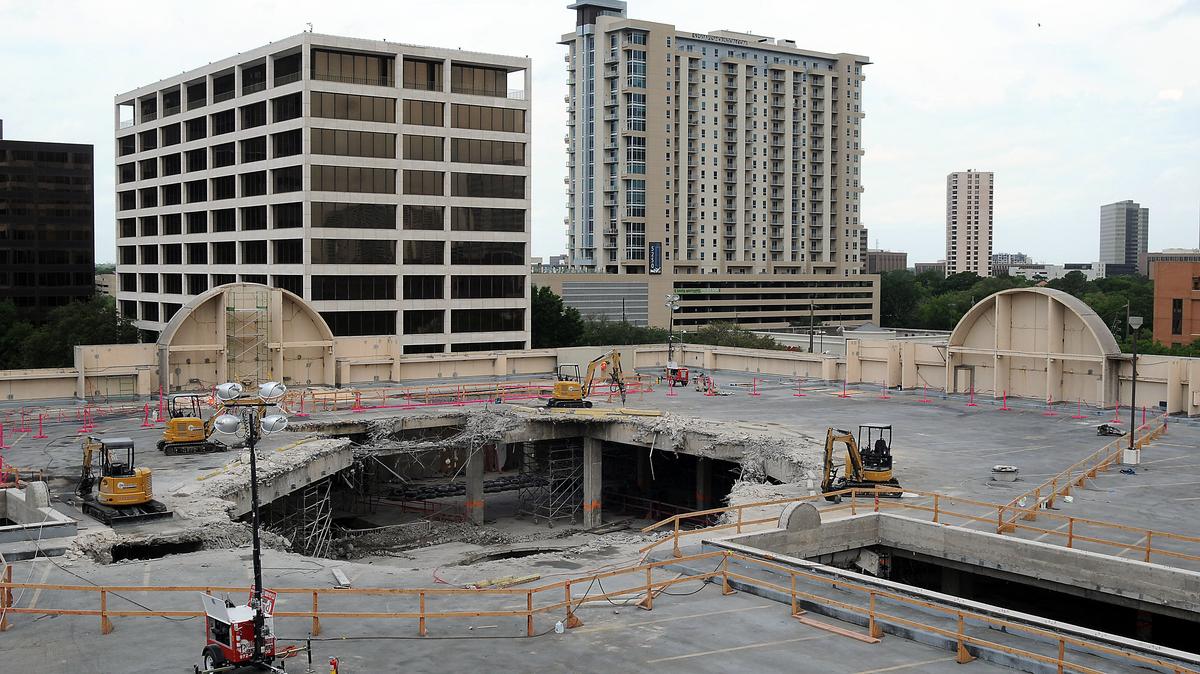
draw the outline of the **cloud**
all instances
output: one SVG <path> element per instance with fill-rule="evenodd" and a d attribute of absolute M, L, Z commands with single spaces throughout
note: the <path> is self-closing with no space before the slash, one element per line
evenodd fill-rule
<path fill-rule="evenodd" d="M 1176 89 L 1164 89 L 1159 91 L 1157 95 L 1157 99 L 1163 101 L 1179 101 L 1183 99 L 1184 95 L 1184 91 L 1181 89 Z"/>

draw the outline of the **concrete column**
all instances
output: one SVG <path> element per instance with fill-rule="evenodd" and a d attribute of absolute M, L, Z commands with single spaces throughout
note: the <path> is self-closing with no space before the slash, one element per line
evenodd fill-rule
<path fill-rule="evenodd" d="M 862 382 L 862 362 L 860 358 L 860 340 L 845 340 L 846 383 L 857 383 Z"/>
<path fill-rule="evenodd" d="M 583 524 L 585 528 L 598 527 L 602 522 L 602 505 L 601 501 L 602 483 L 602 440 L 590 437 L 584 437 L 583 442 Z"/>
<path fill-rule="evenodd" d="M 915 389 L 920 387 L 920 382 L 918 378 L 918 373 L 916 353 L 916 344 L 909 342 L 900 342 L 898 345 L 901 353 L 900 357 L 901 363 L 901 384 L 904 389 Z"/>
<path fill-rule="evenodd" d="M 711 507 L 710 502 L 712 486 L 712 460 L 704 457 L 697 457 L 696 468 L 696 485 L 695 489 L 696 507 L 697 510 L 704 510 Z"/>
<path fill-rule="evenodd" d="M 478 446 L 468 455 L 465 471 L 466 488 L 464 508 L 468 521 L 481 526 L 484 522 L 484 477 L 485 455 L 486 446 Z"/>

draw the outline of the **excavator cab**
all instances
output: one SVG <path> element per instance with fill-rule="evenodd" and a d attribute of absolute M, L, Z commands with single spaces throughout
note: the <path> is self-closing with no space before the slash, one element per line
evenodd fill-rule
<path fill-rule="evenodd" d="M 864 478 L 877 481 L 885 481 L 890 478 L 893 460 L 891 449 L 892 439 L 892 426 L 888 424 L 861 424 L 859 428 L 858 444 L 862 457 L 863 462 Z M 882 474 L 886 472 L 886 477 Z"/>

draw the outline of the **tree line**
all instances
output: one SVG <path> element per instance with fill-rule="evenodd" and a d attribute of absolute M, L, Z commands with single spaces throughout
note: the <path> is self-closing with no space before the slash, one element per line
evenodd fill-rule
<path fill-rule="evenodd" d="M 21 311 L 10 301 L 0 301 L 0 369 L 18 369 L 71 367 L 74 363 L 74 349 L 75 345 L 134 343 L 138 341 L 138 331 L 134 324 L 118 314 L 114 298 L 106 296 L 97 296 L 84 301 L 78 301 L 50 310 L 41 321 L 30 321 L 29 312 Z"/>
<path fill-rule="evenodd" d="M 1004 276 L 983 278 L 972 272 L 959 273 L 944 277 L 938 272 L 913 273 L 907 270 L 897 270 L 881 274 L 881 322 L 882 326 L 943 330 L 951 330 L 971 306 L 989 295 L 1002 290 L 1040 285 L 1065 292 L 1082 300 L 1104 321 L 1124 351 L 1132 349 L 1132 332 L 1125 323 L 1129 315 L 1143 317 L 1144 323 L 1138 345 L 1138 353 L 1155 353 L 1188 356 L 1200 356 L 1200 340 L 1191 344 L 1173 348 L 1154 341 L 1150 334 L 1153 320 L 1153 282 L 1144 276 L 1117 276 L 1089 281 L 1082 272 L 1072 271 L 1061 278 L 1048 281 L 1028 280 L 1018 277 Z"/>
<path fill-rule="evenodd" d="M 634 325 L 626 321 L 612 321 L 601 318 L 585 318 L 576 309 L 565 304 L 560 297 L 548 287 L 533 286 L 532 290 L 531 315 L 533 348 L 553 348 L 558 347 L 624 345 L 666 343 L 669 337 L 667 328 Z M 715 322 L 686 333 L 686 343 L 762 349 L 784 349 L 769 336 L 760 336 L 729 323 Z M 676 329 L 675 338 L 680 340 L 680 331 Z"/>

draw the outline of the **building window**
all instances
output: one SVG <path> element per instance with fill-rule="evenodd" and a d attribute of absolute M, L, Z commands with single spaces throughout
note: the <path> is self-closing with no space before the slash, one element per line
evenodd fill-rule
<path fill-rule="evenodd" d="M 379 86 L 393 86 L 392 67 L 393 61 L 391 57 L 344 52 L 322 49 L 312 49 L 312 67 L 313 79 Z"/>
<path fill-rule="evenodd" d="M 378 229 L 396 229 L 396 206 L 385 204 L 359 204 L 328 202 L 312 202 L 311 227 Z"/>
<path fill-rule="evenodd" d="M 212 244 L 212 256 L 214 264 L 232 265 L 237 264 L 236 253 L 236 243 L 232 241 L 218 242 Z M 220 286 L 220 283 L 215 284 Z"/>
<path fill-rule="evenodd" d="M 406 205 L 403 210 L 404 230 L 444 230 L 444 208 L 440 206 L 428 206 Z"/>
<path fill-rule="evenodd" d="M 444 332 L 444 310 L 404 310 L 403 315 L 403 322 L 404 334 L 435 334 Z"/>
<path fill-rule="evenodd" d="M 431 275 L 405 275 L 403 279 L 403 296 L 405 300 L 415 300 L 444 299 L 444 277 Z"/>
<path fill-rule="evenodd" d="M 525 276 L 517 276 L 470 275 L 471 276 L 452 276 L 451 281 L 451 298 L 456 299 L 525 298 Z"/>
<path fill-rule="evenodd" d="M 451 329 L 452 333 L 518 331 L 524 330 L 524 309 L 512 308 L 508 309 L 455 309 L 451 311 Z"/>
<path fill-rule="evenodd" d="M 404 159 L 420 161 L 444 161 L 444 142 L 442 137 L 413 135 L 404 135 Z"/>
<path fill-rule="evenodd" d="M 236 230 L 236 214 L 235 210 L 230 208 L 217 210 L 212 211 L 213 232 L 231 232 Z"/>
<path fill-rule="evenodd" d="M 245 231 L 250 230 L 263 230 L 267 229 L 267 206 L 241 207 L 241 230 Z"/>
<path fill-rule="evenodd" d="M 267 153 L 266 136 L 247 139 L 240 141 L 241 155 L 241 159 L 242 163 L 247 163 L 267 160 Z"/>
<path fill-rule="evenodd" d="M 272 206 L 273 213 L 272 214 L 273 218 L 272 227 L 275 229 L 292 228 L 299 228 L 303 226 L 303 208 L 301 203 L 289 203 L 287 204 L 277 204 Z"/>
<path fill-rule="evenodd" d="M 405 100 L 403 123 L 408 124 L 434 126 L 444 126 L 443 111 L 443 103 L 439 102 L 412 100 Z"/>
<path fill-rule="evenodd" d="M 395 134 L 358 131 L 313 128 L 311 132 L 312 147 L 311 152 L 317 154 L 381 158 L 395 158 Z"/>
<path fill-rule="evenodd" d="M 469 173 L 452 173 L 452 195 L 462 197 L 525 199 L 525 176 Z"/>
<path fill-rule="evenodd" d="M 451 143 L 451 162 L 521 166 L 525 165 L 525 143 L 476 139 L 452 138 Z"/>
<path fill-rule="evenodd" d="M 525 255 L 525 242 L 487 242 L 453 241 L 451 245 L 451 264 L 458 265 L 525 265 L 527 261 Z"/>
<path fill-rule="evenodd" d="M 242 241 L 242 264 L 267 264 L 268 250 L 267 241 Z"/>
<path fill-rule="evenodd" d="M 1172 299 L 1172 312 L 1171 335 L 1181 335 L 1183 327 L 1183 299 Z"/>
<path fill-rule="evenodd" d="M 311 189 L 315 191 L 328 191 L 395 194 L 395 169 L 315 165 L 311 167 L 312 175 Z"/>
<path fill-rule="evenodd" d="M 212 164 L 213 168 L 220 168 L 234 165 L 236 162 L 236 153 L 234 143 L 227 143 L 212 146 Z"/>
<path fill-rule="evenodd" d="M 508 72 L 504 69 L 470 65 L 456 64 L 451 65 L 451 82 L 452 92 L 456 93 L 502 97 L 507 97 Z"/>
<path fill-rule="evenodd" d="M 367 276 L 345 275 L 332 276 L 314 275 L 311 279 L 311 300 L 396 300 L 396 276 Z"/>
<path fill-rule="evenodd" d="M 299 275 L 272 275 L 273 286 L 293 293 L 303 298 L 303 276 Z"/>
<path fill-rule="evenodd" d="M 329 325 L 331 330 L 335 336 L 387 335 L 396 335 L 396 311 L 330 311 L 320 313 Z"/>
<path fill-rule="evenodd" d="M 396 264 L 395 241 L 340 239 L 312 239 L 311 264 L 339 264 L 346 265 L 369 264 Z"/>
<path fill-rule="evenodd" d="M 521 133 L 525 132 L 525 110 L 461 104 L 451 104 L 451 123 L 454 128 L 486 130 Z"/>
<path fill-rule="evenodd" d="M 303 145 L 302 132 L 299 128 L 294 130 L 273 134 L 272 133 L 273 157 L 277 158 L 296 155 L 303 153 Z"/>
<path fill-rule="evenodd" d="M 273 181 L 273 193 L 276 194 L 299 191 L 303 189 L 302 180 L 302 166 L 290 166 L 271 170 Z"/>
<path fill-rule="evenodd" d="M 439 265 L 444 264 L 444 241 L 409 240 L 403 242 L 403 264 L 412 264 Z"/>
<path fill-rule="evenodd" d="M 520 209 L 478 208 L 452 207 L 451 229 L 457 231 L 478 231 L 525 232 L 525 210 Z"/>
<path fill-rule="evenodd" d="M 277 123 L 302 117 L 302 97 L 300 92 L 272 99 L 272 120 Z"/>
<path fill-rule="evenodd" d="M 303 241 L 300 239 L 279 239 L 273 241 L 273 264 L 303 264 Z"/>
<path fill-rule="evenodd" d="M 403 65 L 403 88 L 431 91 L 443 91 L 442 74 L 443 66 L 442 62 L 405 58 Z"/>
<path fill-rule="evenodd" d="M 404 194 L 442 196 L 444 192 L 443 172 L 435 171 L 404 170 L 404 185 L 403 190 Z"/>
<path fill-rule="evenodd" d="M 266 171 L 259 171 L 240 175 L 242 186 L 241 195 L 244 197 L 261 196 L 267 194 L 267 176 Z"/>
<path fill-rule="evenodd" d="M 310 113 L 313 117 L 395 123 L 395 99 L 369 96 L 323 92 L 311 92 Z"/>

